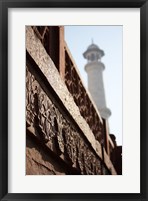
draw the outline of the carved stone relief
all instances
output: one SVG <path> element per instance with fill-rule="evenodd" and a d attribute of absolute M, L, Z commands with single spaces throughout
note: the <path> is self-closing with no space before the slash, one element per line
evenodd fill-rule
<path fill-rule="evenodd" d="M 43 90 L 35 78 L 33 74 L 32 75 L 26 66 L 26 117 L 27 127 L 33 127 L 35 131 L 35 135 L 44 143 L 50 143 L 51 147 L 49 148 L 54 152 L 72 167 L 80 170 L 81 174 L 101 174 L 101 161 L 93 152 L 89 146 L 78 131 L 74 127 L 67 118 L 65 118 L 56 106 Z"/>

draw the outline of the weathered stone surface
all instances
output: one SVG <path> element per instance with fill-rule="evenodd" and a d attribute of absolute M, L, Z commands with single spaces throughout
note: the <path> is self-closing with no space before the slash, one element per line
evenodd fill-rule
<path fill-rule="evenodd" d="M 52 158 L 51 157 L 51 156 L 43 151 L 39 145 L 32 140 L 30 140 L 27 136 L 26 147 L 26 175 L 61 175 L 66 174 L 65 171 L 59 163 L 57 163 L 57 161 Z"/>
<path fill-rule="evenodd" d="M 94 136 L 91 130 L 88 125 L 84 119 L 81 115 L 79 109 L 74 102 L 72 95 L 69 92 L 65 84 L 61 78 L 57 70 L 49 56 L 46 52 L 40 41 L 35 35 L 31 27 L 27 27 L 26 30 L 26 46 L 27 50 L 38 66 L 49 82 L 50 84 L 56 92 L 59 97 L 71 115 L 74 119 L 79 125 L 88 139 L 94 149 L 96 150 L 96 141 Z"/>
<path fill-rule="evenodd" d="M 31 119 L 27 118 L 27 127 L 33 127 L 34 133 L 43 143 L 46 143 L 49 148 L 71 166 L 79 170 L 83 174 L 101 174 L 101 160 L 93 151 L 89 145 L 82 137 L 82 136 L 67 119 L 63 117 L 63 116 L 58 109 L 53 103 L 47 96 L 45 92 L 44 92 L 35 78 L 28 70 L 26 67 L 26 72 L 27 80 L 26 85 L 28 89 L 26 95 L 28 97 L 26 103 L 26 115 L 32 117 Z"/>
<path fill-rule="evenodd" d="M 81 115 L 79 109 L 75 103 L 72 96 L 67 89 L 57 70 L 49 56 L 42 45 L 39 39 L 35 35 L 31 27 L 27 27 L 26 32 L 26 47 L 28 52 L 33 59 L 52 87 L 62 102 L 69 113 L 73 118 L 83 133 L 83 140 L 80 138 L 79 134 L 66 119 L 63 118 L 63 116 L 49 98 L 48 98 L 46 93 L 42 90 L 40 86 L 37 82 L 33 75 L 29 75 L 27 83 L 28 90 L 29 94 L 26 95 L 28 101 L 26 107 L 28 111 L 26 115 L 27 117 L 27 125 L 28 129 L 33 126 L 34 134 L 39 138 L 43 140 L 50 149 L 57 153 L 64 160 L 73 166 L 81 170 L 82 174 L 94 174 L 91 172 L 95 172 L 95 174 L 100 174 L 100 160 L 97 159 L 102 157 L 101 148 L 100 143 L 96 141 L 94 136 L 89 126 Z M 104 162 L 112 174 L 116 174 L 113 166 L 108 157 L 106 153 L 105 155 Z M 95 162 L 92 164 L 89 163 L 90 160 Z M 87 140 L 87 144 L 84 140 L 85 137 Z M 84 155 L 88 152 L 91 152 L 87 155 Z M 94 164 L 99 164 L 97 170 L 97 166 Z M 74 140 L 72 142 L 71 135 Z M 31 87 L 28 85 L 32 85 Z M 55 114 L 55 118 L 53 117 Z"/>

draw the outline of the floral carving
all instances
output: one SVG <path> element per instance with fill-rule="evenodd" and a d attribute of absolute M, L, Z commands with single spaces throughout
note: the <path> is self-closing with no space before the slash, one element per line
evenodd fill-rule
<path fill-rule="evenodd" d="M 81 133 L 79 133 L 71 123 L 70 120 L 63 115 L 62 114 L 54 102 L 49 98 L 36 79 L 34 75 L 30 72 L 28 68 L 26 68 L 26 117 L 27 127 L 34 127 L 36 137 L 44 143 L 50 143 L 50 149 L 54 152 L 72 167 L 77 169 L 83 174 L 101 174 L 101 160 L 95 154 L 92 150 L 87 142 L 83 138 Z"/>

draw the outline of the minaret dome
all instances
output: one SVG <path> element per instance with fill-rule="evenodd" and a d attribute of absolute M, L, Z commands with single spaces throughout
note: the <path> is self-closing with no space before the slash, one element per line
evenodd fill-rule
<path fill-rule="evenodd" d="M 88 61 L 89 62 L 98 61 L 96 60 L 101 60 L 101 59 L 104 55 L 104 51 L 99 48 L 98 46 L 93 43 L 92 44 L 88 46 L 87 50 L 83 53 L 84 59 L 85 57 Z"/>

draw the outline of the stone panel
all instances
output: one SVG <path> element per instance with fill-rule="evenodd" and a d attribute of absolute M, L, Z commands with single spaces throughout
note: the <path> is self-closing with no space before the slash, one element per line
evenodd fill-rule
<path fill-rule="evenodd" d="M 26 175 L 60 175 L 64 175 L 66 174 L 64 168 L 62 168 L 62 165 L 53 159 L 49 154 L 45 153 L 39 144 L 35 143 L 36 142 L 28 137 L 27 136 L 26 147 Z"/>
<path fill-rule="evenodd" d="M 101 169 L 103 164 L 101 164 L 101 159 L 95 154 L 93 150 L 89 144 L 75 128 L 68 119 L 67 119 L 61 114 L 59 110 L 56 106 L 43 90 L 36 79 L 34 75 L 30 73 L 27 67 L 26 70 L 26 89 L 27 87 L 26 95 L 27 99 L 26 100 L 26 113 L 27 129 L 32 128 L 35 136 L 47 146 L 70 166 L 79 170 L 83 174 L 101 174 Z"/>

